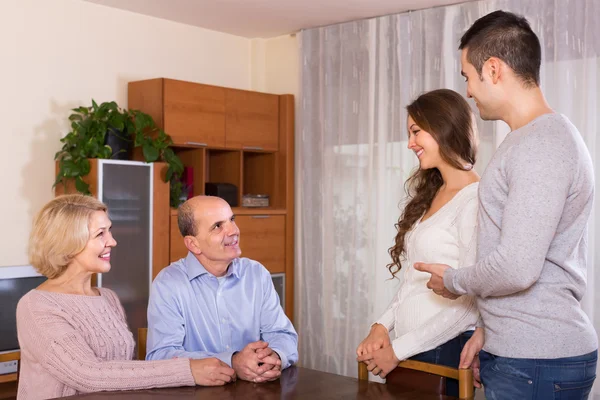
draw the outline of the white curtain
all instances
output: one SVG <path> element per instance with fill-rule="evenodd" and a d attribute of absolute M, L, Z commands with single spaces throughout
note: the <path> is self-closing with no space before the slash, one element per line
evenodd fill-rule
<path fill-rule="evenodd" d="M 496 0 L 474 2 L 382 17 L 303 31 L 300 36 L 301 90 L 298 106 L 297 149 L 297 211 L 296 322 L 300 338 L 300 358 L 302 366 L 356 377 L 355 348 L 397 290 L 399 282 L 389 280 L 387 249 L 392 245 L 404 195 L 404 182 L 416 164 L 416 158 L 407 148 L 405 106 L 421 92 L 438 88 L 451 88 L 464 95 L 466 86 L 460 74 L 460 54 L 457 49 L 460 37 L 476 19 L 494 10 L 503 9 L 525 15 L 542 42 L 543 52 L 542 87 L 552 107 L 570 118 L 585 138 L 597 169 L 600 161 L 600 144 L 596 139 L 600 126 L 600 74 L 599 70 L 600 40 L 600 0 Z M 600 277 L 595 281 L 596 247 L 600 247 L 600 211 L 596 205 L 590 228 L 589 288 L 583 305 L 600 332 L 600 294 Z M 479 121 L 480 144 L 476 169 L 481 173 L 508 129 L 505 124 Z"/>

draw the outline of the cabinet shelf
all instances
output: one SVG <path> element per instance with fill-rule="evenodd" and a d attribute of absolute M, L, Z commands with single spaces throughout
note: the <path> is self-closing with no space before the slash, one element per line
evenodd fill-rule
<path fill-rule="evenodd" d="M 0 383 L 15 382 L 17 381 L 17 373 L 9 373 L 11 374 L 0 375 Z"/>
<path fill-rule="evenodd" d="M 286 215 L 287 213 L 286 209 L 267 207 L 233 207 L 232 210 L 235 215 Z M 177 209 L 171 208 L 170 215 L 175 217 L 179 214 Z"/>

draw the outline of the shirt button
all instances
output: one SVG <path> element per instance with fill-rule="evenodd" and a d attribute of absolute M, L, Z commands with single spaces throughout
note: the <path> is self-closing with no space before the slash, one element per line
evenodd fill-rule
<path fill-rule="evenodd" d="M 226 349 L 229 349 L 231 347 L 228 345 L 227 344 Z"/>

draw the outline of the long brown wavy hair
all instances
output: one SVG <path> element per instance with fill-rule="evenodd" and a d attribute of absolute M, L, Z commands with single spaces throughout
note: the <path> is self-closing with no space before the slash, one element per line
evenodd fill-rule
<path fill-rule="evenodd" d="M 446 89 L 438 89 L 423 94 L 407 106 L 408 114 L 421 129 L 429 133 L 438 143 L 440 156 L 447 163 L 455 168 L 468 171 L 476 162 L 477 141 L 476 128 L 473 114 L 467 101 L 459 94 L 454 91 Z M 387 266 L 393 278 L 401 270 L 401 261 L 406 258 L 405 237 L 417 220 L 423 216 L 431 206 L 433 199 L 444 182 L 440 172 L 437 168 L 425 169 L 418 167 L 405 184 L 405 188 L 408 198 L 408 202 L 396 225 L 397 232 L 395 243 L 389 250 L 392 260 Z M 468 168 L 464 163 L 472 164 Z"/>

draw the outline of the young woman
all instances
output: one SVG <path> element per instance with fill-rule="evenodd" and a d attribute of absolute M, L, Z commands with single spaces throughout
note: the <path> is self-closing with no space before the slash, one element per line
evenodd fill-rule
<path fill-rule="evenodd" d="M 472 265 L 476 255 L 477 193 L 479 176 L 472 168 L 476 160 L 477 135 L 474 117 L 466 100 L 453 90 L 441 89 L 422 94 L 407 107 L 408 148 L 414 151 L 420 165 L 407 182 L 408 202 L 396 226 L 397 232 L 394 246 L 390 248 L 392 262 L 387 266 L 393 277 L 402 272 L 403 282 L 391 305 L 372 327 L 370 333 L 357 348 L 358 360 L 366 363 L 373 374 L 384 377 L 395 368 L 400 360 L 411 359 L 450 366 L 458 368 L 461 350 L 472 334 L 479 317 L 473 298 L 465 296 L 452 300 L 440 297 L 426 287 L 430 275 L 413 269 L 413 263 L 420 262 L 443 262 L 455 268 Z M 457 394 L 458 384 L 448 383 L 448 395 Z M 394 331 L 395 339 L 390 342 L 389 331 Z M 482 341 L 482 330 L 474 339 Z"/>
<path fill-rule="evenodd" d="M 68 396 L 86 392 L 142 389 L 158 387 L 204 385 L 222 385 L 235 378 L 235 371 L 216 359 L 191 360 L 183 358 L 160 361 L 132 361 L 134 341 L 127 325 L 124 311 L 115 293 L 109 289 L 92 287 L 91 278 L 94 273 L 107 273 L 111 270 L 110 255 L 116 243 L 111 233 L 111 225 L 106 206 L 95 198 L 81 195 L 65 195 L 54 199 L 44 206 L 35 219 L 29 242 L 29 262 L 48 279 L 41 285 L 24 296 L 17 305 L 17 328 L 21 354 L 21 367 L 17 399 L 45 399 Z"/>

